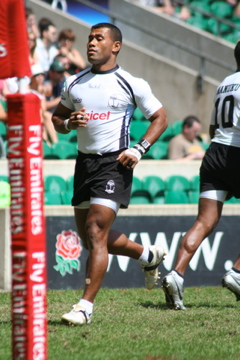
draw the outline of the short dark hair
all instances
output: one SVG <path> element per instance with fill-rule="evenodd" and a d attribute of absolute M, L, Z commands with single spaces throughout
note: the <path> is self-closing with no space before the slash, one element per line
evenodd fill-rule
<path fill-rule="evenodd" d="M 235 47 L 234 52 L 235 59 L 237 64 L 237 69 L 239 72 L 240 68 L 240 42 L 239 40 Z"/>
<path fill-rule="evenodd" d="M 120 41 L 118 42 L 122 43 L 122 34 L 119 28 L 116 26 L 110 23 L 107 23 L 103 22 L 92 26 L 91 30 L 102 28 L 106 28 L 110 29 L 113 41 Z"/>
<path fill-rule="evenodd" d="M 196 122 L 200 123 L 200 121 L 197 117 L 193 115 L 190 115 L 188 116 L 183 119 L 182 130 L 186 125 L 188 128 L 192 127 L 193 123 Z"/>
<path fill-rule="evenodd" d="M 49 29 L 50 26 L 54 26 L 55 27 L 54 23 L 48 18 L 43 17 L 43 18 L 40 19 L 38 23 L 38 27 L 40 32 L 41 39 L 42 37 L 42 35 L 44 31 Z"/>

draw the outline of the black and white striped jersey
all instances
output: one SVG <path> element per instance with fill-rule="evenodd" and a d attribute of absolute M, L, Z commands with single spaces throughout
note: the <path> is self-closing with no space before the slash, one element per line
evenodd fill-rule
<path fill-rule="evenodd" d="M 218 143 L 236 147 L 240 147 L 240 72 L 237 72 L 227 77 L 226 77 L 217 89 L 214 101 L 215 102 L 215 106 L 212 113 L 211 124 L 215 126 L 216 128 L 214 137 L 211 141 Z"/>
<path fill-rule="evenodd" d="M 86 112 L 89 116 L 89 120 L 86 127 L 77 129 L 78 147 L 79 151 L 86 153 L 101 154 L 120 150 L 129 147 L 129 128 L 134 110 L 138 106 L 148 120 L 162 106 L 161 102 L 154 96 L 149 85 L 145 80 L 133 76 L 118 66 L 116 66 L 113 70 L 99 72 L 92 69 L 87 69 L 79 73 L 68 78 L 65 82 L 62 91 L 61 104 L 75 112 L 86 107 Z"/>

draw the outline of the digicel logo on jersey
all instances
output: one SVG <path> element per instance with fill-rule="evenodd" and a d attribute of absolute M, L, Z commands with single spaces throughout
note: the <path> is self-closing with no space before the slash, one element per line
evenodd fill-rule
<path fill-rule="evenodd" d="M 89 120 L 109 120 L 110 116 L 110 111 L 109 111 L 106 113 L 95 113 L 92 111 L 89 113 L 87 113 L 85 114 L 89 116 Z"/>

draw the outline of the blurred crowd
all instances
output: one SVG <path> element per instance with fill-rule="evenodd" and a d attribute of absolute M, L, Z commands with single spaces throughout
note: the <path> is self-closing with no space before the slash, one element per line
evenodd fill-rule
<path fill-rule="evenodd" d="M 143 5 L 151 6 L 152 8 L 158 12 L 170 15 L 184 21 L 188 20 L 192 15 L 191 10 L 187 5 L 189 2 L 191 5 L 191 0 L 186 1 L 180 0 L 137 0 Z M 239 17 L 240 17 L 240 1 L 238 0 L 222 0 L 224 3 L 224 1 L 231 5 L 234 9 L 234 16 Z M 217 0 L 209 0 L 209 4 L 213 3 Z M 187 3 L 186 5 L 184 4 Z"/>
<path fill-rule="evenodd" d="M 52 113 L 60 100 L 61 89 L 66 78 L 81 71 L 87 67 L 84 59 L 80 53 L 74 46 L 76 37 L 72 29 L 64 28 L 59 31 L 53 22 L 47 17 L 41 18 L 37 23 L 35 15 L 31 8 L 25 7 L 27 33 L 29 48 L 29 62 L 31 67 L 32 77 L 24 79 L 25 86 L 27 91 L 35 93 L 40 99 L 41 103 L 40 115 L 42 123 L 43 133 L 43 140 L 47 142 L 50 146 L 58 141 L 58 137 L 51 120 Z M 19 92 L 19 82 L 17 77 L 0 80 L 0 122 L 7 123 L 7 105 L 6 96 L 9 94 Z M 6 151 L 3 140 L 0 134 L 0 158 L 6 157 Z"/>

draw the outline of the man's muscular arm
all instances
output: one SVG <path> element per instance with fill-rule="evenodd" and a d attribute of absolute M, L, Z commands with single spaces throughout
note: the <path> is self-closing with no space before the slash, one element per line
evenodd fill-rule
<path fill-rule="evenodd" d="M 79 127 L 86 127 L 89 118 L 87 114 L 85 112 L 85 108 L 80 109 L 82 110 L 72 112 L 72 110 L 59 103 L 53 114 L 52 119 L 53 124 L 56 131 L 63 134 L 66 134 L 72 130 L 76 130 Z"/>

